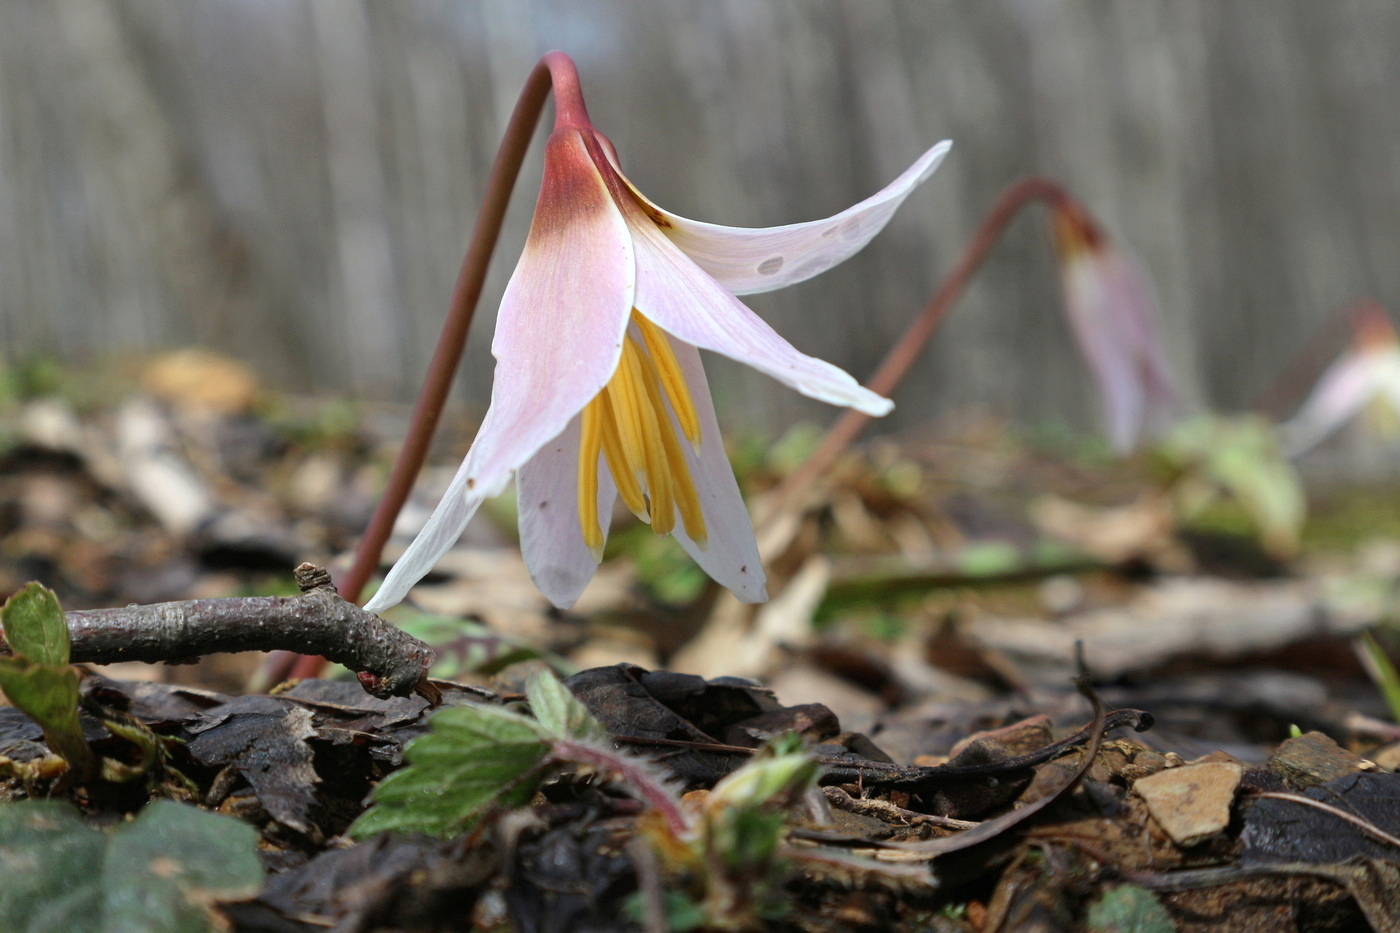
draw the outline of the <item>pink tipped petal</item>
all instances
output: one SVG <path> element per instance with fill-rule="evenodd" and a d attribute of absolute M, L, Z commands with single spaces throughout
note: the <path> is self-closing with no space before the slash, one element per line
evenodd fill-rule
<path fill-rule="evenodd" d="M 676 248 L 636 207 L 624 208 L 631 228 L 637 266 L 636 305 L 640 312 L 682 342 L 713 351 L 757 369 L 808 396 L 835 405 L 851 407 L 876 417 L 884 415 L 894 407 L 892 402 L 860 386 L 850 375 L 830 364 L 801 353 Z"/>
<path fill-rule="evenodd" d="M 703 550 L 685 534 L 679 521 L 671 534 L 710 577 L 733 592 L 742 603 L 757 603 L 767 600 L 766 580 L 749 515 L 725 452 L 698 349 L 672 339 L 672 344 L 690 390 L 699 420 L 702 440 L 698 453 L 688 444 L 681 444 L 699 499 L 707 530 L 707 542 Z M 674 430 L 680 430 L 672 415 Z"/>
<path fill-rule="evenodd" d="M 750 294 L 770 291 L 806 280 L 841 263 L 863 248 L 888 222 L 906 197 L 932 174 L 952 146 L 951 141 L 944 141 L 933 147 L 882 191 L 838 214 L 822 220 L 768 228 L 744 228 L 723 226 L 686 219 L 662 210 L 632 188 L 633 193 L 671 241 L 695 261 L 698 266 L 734 294 Z"/>
<path fill-rule="evenodd" d="M 628 230 L 578 131 L 565 129 L 552 135 L 547 143 L 544 177 L 527 243 L 502 298 L 492 350 L 497 362 L 490 409 L 458 474 L 426 527 L 394 568 L 372 604 L 379 610 L 396 604 L 452 545 L 482 500 L 502 492 L 514 474 L 549 441 L 561 434 L 581 408 L 603 388 L 617 365 L 633 299 L 634 268 Z"/>
<path fill-rule="evenodd" d="M 503 296 L 492 349 L 497 361 L 491 404 L 501 430 L 489 435 L 483 430 L 468 456 L 476 482 L 491 484 L 515 471 L 548 441 L 561 434 L 575 414 L 605 386 L 617 364 L 633 300 L 634 272 L 630 237 L 578 131 L 563 131 L 551 137 L 547 149 L 544 181 L 526 246 Z"/>
<path fill-rule="evenodd" d="M 571 608 L 594 575 L 597 565 L 583 539 L 579 522 L 577 490 L 577 478 L 581 417 L 575 416 L 561 435 L 546 444 L 517 473 L 520 541 L 525 563 L 535 584 L 551 603 L 561 609 Z M 605 541 L 617 491 L 605 465 L 599 468 L 598 511 Z"/>
<path fill-rule="evenodd" d="M 426 524 L 403 555 L 394 565 L 381 586 L 364 607 L 369 612 L 380 613 L 400 603 L 416 583 L 429 572 L 441 557 L 452 548 L 486 496 L 467 489 L 467 466 L 464 462 Z"/>
<path fill-rule="evenodd" d="M 1311 393 L 1294 416 L 1280 428 L 1285 454 L 1291 457 L 1299 456 L 1314 447 L 1334 431 L 1354 418 L 1382 388 L 1383 374 L 1377 369 L 1377 363 L 1385 363 L 1376 353 L 1358 353 L 1353 351 L 1344 355 L 1325 370 Z"/>
<path fill-rule="evenodd" d="M 1092 251 L 1077 252 L 1061 266 L 1067 314 L 1073 334 L 1100 392 L 1105 413 L 1106 431 L 1114 447 L 1123 453 L 1132 449 L 1147 424 L 1161 424 L 1176 408 L 1176 395 L 1157 333 L 1154 301 L 1145 276 L 1130 258 L 1117 250 L 1099 247 Z"/>

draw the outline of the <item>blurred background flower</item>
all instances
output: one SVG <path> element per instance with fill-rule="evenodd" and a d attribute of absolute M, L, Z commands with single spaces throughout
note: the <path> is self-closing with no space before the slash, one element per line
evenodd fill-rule
<path fill-rule="evenodd" d="M 794 222 L 830 215 L 891 179 L 933 139 L 956 137 L 963 158 L 867 252 L 819 281 L 753 299 L 754 309 L 801 348 L 864 379 L 929 294 L 998 190 L 1032 171 L 1059 179 L 1140 257 L 1161 299 L 1160 336 L 1187 408 L 1244 409 L 1332 307 L 1367 293 L 1388 301 L 1400 288 L 1400 166 L 1393 157 L 1400 78 L 1400 9 L 1382 3 L 1348 8 L 1287 0 L 1268 5 L 1099 4 L 1088 0 L 996 0 L 722 3 L 682 0 L 639 7 L 621 0 L 415 0 L 383 5 L 360 0 L 155 4 L 129 0 L 58 0 L 0 7 L 0 356 L 11 362 L 38 353 L 81 365 L 106 356 L 204 343 L 246 361 L 270 386 L 388 400 L 410 399 L 426 366 L 495 147 L 523 76 L 546 48 L 569 49 L 589 86 L 596 122 L 628 155 L 627 169 L 642 190 L 682 214 L 737 225 Z M 876 432 L 902 431 L 973 405 L 1029 422 L 1093 431 L 1100 405 L 1058 314 L 1057 270 L 1037 224 L 1018 223 L 895 399 L 899 409 Z M 773 435 L 797 419 L 830 419 L 816 403 L 770 389 L 764 378 L 718 362 L 714 374 L 722 423 Z M 489 398 L 491 314 L 480 315 L 462 375 L 458 409 L 479 419 Z M 529 220 L 530 197 L 514 203 L 483 303 L 495 307 Z M 525 167 L 522 193 L 539 177 L 538 150 Z"/>
<path fill-rule="evenodd" d="M 1293 417 L 1280 426 L 1285 452 L 1294 457 L 1307 453 L 1336 431 L 1359 416 L 1364 416 L 1365 427 L 1382 442 L 1392 441 L 1400 428 L 1400 340 L 1385 309 L 1374 301 L 1364 301 L 1351 310 L 1350 317 L 1353 335 L 1352 345 L 1325 370 Z"/>

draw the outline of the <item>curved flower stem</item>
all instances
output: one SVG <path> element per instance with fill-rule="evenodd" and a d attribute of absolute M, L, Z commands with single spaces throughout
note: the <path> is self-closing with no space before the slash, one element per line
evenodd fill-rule
<path fill-rule="evenodd" d="M 459 274 L 449 310 L 411 417 L 409 429 L 392 468 L 388 484 L 357 547 L 351 568 L 336 582 L 339 593 L 347 602 L 358 602 L 361 591 L 378 566 L 385 545 L 423 463 L 457 370 L 514 185 L 550 91 L 554 90 L 558 119 L 587 122 L 576 66 L 565 53 L 554 51 L 545 54 L 529 75 L 512 114 L 487 181 L 485 196 Z M 267 678 L 274 682 L 289 676 L 306 678 L 319 674 L 325 663 L 323 658 L 285 654 L 268 660 Z"/>
<path fill-rule="evenodd" d="M 1069 195 L 1059 183 L 1045 177 L 1031 176 L 1014 183 L 1003 192 L 982 221 L 953 267 L 923 310 L 894 345 L 867 384 L 869 390 L 888 397 L 905 377 L 946 315 L 1015 216 L 1030 202 L 1040 200 L 1059 208 L 1078 209 Z M 859 411 L 849 408 L 826 432 L 809 458 L 781 482 L 772 495 L 759 527 L 769 527 L 782 514 L 798 506 L 800 498 L 835 462 L 872 418 Z"/>

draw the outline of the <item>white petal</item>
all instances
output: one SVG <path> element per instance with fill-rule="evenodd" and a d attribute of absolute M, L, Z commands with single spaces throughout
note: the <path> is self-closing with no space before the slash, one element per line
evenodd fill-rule
<path fill-rule="evenodd" d="M 725 452 L 707 382 L 698 350 L 677 340 L 671 340 L 698 414 L 702 439 L 698 453 L 687 443 L 681 443 L 699 498 L 709 538 L 703 551 L 686 534 L 679 520 L 672 535 L 708 575 L 733 592 L 741 602 L 754 603 L 767 600 L 766 580 L 749 515 Z M 673 429 L 681 433 L 672 413 Z"/>
<path fill-rule="evenodd" d="M 379 613 L 400 603 L 415 583 L 428 573 L 442 556 L 454 545 L 485 497 L 467 488 L 468 463 L 464 462 L 426 524 L 391 570 L 381 586 L 363 608 L 370 612 Z"/>
<path fill-rule="evenodd" d="M 535 584 L 552 604 L 562 609 L 571 608 L 594 575 L 597 565 L 583 540 L 578 513 L 577 476 L 581 418 L 576 416 L 561 435 L 543 446 L 517 473 L 520 541 L 525 563 Z M 617 492 L 605 463 L 601 461 L 599 470 L 598 513 L 605 542 Z"/>
<path fill-rule="evenodd" d="M 852 407 L 877 417 L 893 409 L 893 403 L 860 386 L 849 374 L 828 363 L 801 353 L 673 245 L 642 213 L 640 207 L 622 206 L 632 232 L 637 271 L 635 301 L 637 310 L 680 341 L 727 356 L 767 374 L 806 395 L 836 405 Z"/>
<path fill-rule="evenodd" d="M 1280 428 L 1285 454 L 1290 457 L 1298 456 L 1314 447 L 1335 430 L 1352 419 L 1384 388 L 1386 355 L 1353 351 L 1344 355 L 1325 370 L 1311 393 L 1294 416 Z"/>
<path fill-rule="evenodd" d="M 723 226 L 686 219 L 658 208 L 633 188 L 633 193 L 644 202 L 654 221 L 663 226 L 663 232 L 713 278 L 734 294 L 753 294 L 777 289 L 808 279 L 842 262 L 863 248 L 888 222 L 906 197 L 932 174 L 951 147 L 951 141 L 943 141 L 929 150 L 888 186 L 871 197 L 838 214 L 822 220 L 768 228 L 744 228 Z"/>
<path fill-rule="evenodd" d="M 576 130 L 554 133 L 547 145 L 544 177 L 531 229 L 523 252 L 502 299 L 492 350 L 497 359 L 491 406 L 477 436 L 443 501 L 370 603 L 377 612 L 396 604 L 454 543 L 482 500 L 503 491 L 512 477 L 544 444 L 561 434 L 581 408 L 604 387 L 616 367 L 633 301 L 634 266 L 627 228 L 582 136 Z"/>

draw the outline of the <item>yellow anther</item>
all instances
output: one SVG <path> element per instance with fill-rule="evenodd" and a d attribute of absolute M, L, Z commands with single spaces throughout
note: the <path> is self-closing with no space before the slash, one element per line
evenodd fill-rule
<path fill-rule="evenodd" d="M 633 374 L 633 368 L 628 365 L 626 347 L 631 341 L 625 340 L 623 353 L 617 368 L 606 389 L 614 422 L 618 430 L 623 459 L 634 477 L 640 478 L 645 476 L 645 447 L 642 411 L 645 402 L 644 393 Z"/>
<path fill-rule="evenodd" d="M 624 452 L 618 425 L 618 417 L 609 393 L 605 391 L 594 400 L 602 402 L 602 449 L 620 496 L 629 509 L 643 523 L 650 523 L 651 519 L 644 497 L 636 476 L 636 471 L 628 462 Z"/>
<path fill-rule="evenodd" d="M 598 462 L 603 436 L 603 413 L 601 399 L 596 396 L 582 411 L 577 491 L 579 520 L 584 542 L 596 561 L 601 561 L 604 539 L 598 519 Z"/>
<path fill-rule="evenodd" d="M 684 434 L 694 448 L 698 449 L 701 440 L 699 420 L 680 365 L 669 339 L 661 329 L 634 310 L 631 319 L 642 335 L 677 420 Z"/>
<path fill-rule="evenodd" d="M 604 458 L 622 500 L 642 521 L 650 523 L 657 534 L 670 534 L 675 528 L 678 512 L 686 534 L 703 549 L 708 535 L 698 496 L 676 428 L 697 448 L 700 440 L 699 420 L 678 361 L 666 333 L 634 311 L 632 318 L 642 339 L 625 336 L 619 365 L 603 390 L 582 411 L 578 475 L 579 519 L 584 541 L 596 559 L 601 559 L 604 537 L 597 510 L 599 456 Z"/>
<path fill-rule="evenodd" d="M 648 384 L 642 353 L 636 341 L 629 336 L 625 342 L 623 364 L 628 369 L 628 377 L 639 398 L 637 413 L 641 422 L 647 493 L 649 499 L 653 532 L 662 535 L 669 534 L 674 526 L 674 499 L 662 437 L 664 432 L 658 414 L 665 417 L 665 411 L 658 412 Z M 669 417 L 664 430 L 670 432 Z"/>
<path fill-rule="evenodd" d="M 643 383 L 652 407 L 659 419 L 665 419 L 665 426 L 660 432 L 660 439 L 664 453 L 671 495 L 680 514 L 687 535 L 703 550 L 707 541 L 707 530 L 697 493 L 682 449 L 671 427 L 661 395 L 661 380 L 653 361 L 638 354 L 644 373 Z M 667 532 L 674 526 L 673 516 Z M 660 532 L 653 521 L 653 529 Z"/>

